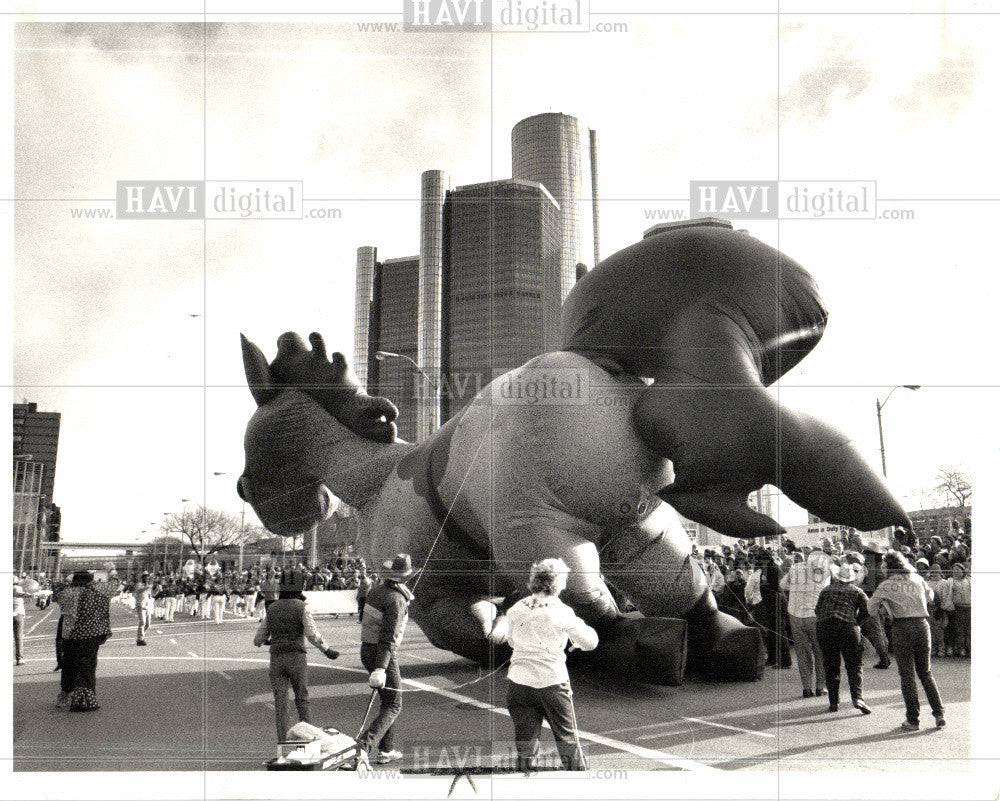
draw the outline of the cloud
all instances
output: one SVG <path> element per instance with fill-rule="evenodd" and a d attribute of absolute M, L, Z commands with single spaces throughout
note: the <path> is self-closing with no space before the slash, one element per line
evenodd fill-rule
<path fill-rule="evenodd" d="M 809 122 L 817 122 L 828 116 L 835 102 L 852 100 L 869 88 L 874 80 L 874 74 L 863 62 L 853 57 L 849 46 L 840 40 L 835 40 L 827 49 L 818 63 L 805 69 L 780 96 L 779 107 L 782 118 L 796 118 Z"/>
<path fill-rule="evenodd" d="M 893 99 L 893 105 L 904 112 L 923 120 L 945 117 L 954 118 L 964 110 L 975 90 L 976 62 L 968 50 L 960 55 L 943 57 L 937 69 L 920 73 L 914 80 L 910 91 Z"/>

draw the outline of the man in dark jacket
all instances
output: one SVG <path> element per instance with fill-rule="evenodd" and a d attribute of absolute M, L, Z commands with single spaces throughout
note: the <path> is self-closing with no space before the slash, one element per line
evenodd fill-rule
<path fill-rule="evenodd" d="M 379 714 L 367 727 L 359 739 L 360 753 L 358 763 L 360 767 L 371 762 L 370 750 L 377 746 L 377 753 L 373 755 L 375 763 L 383 764 L 402 758 L 402 753 L 393 749 L 393 724 L 402 708 L 401 679 L 396 657 L 396 650 L 401 643 L 413 595 L 404 583 L 414 572 L 409 554 L 399 554 L 392 559 L 384 562 L 380 571 L 381 582 L 368 593 L 365 603 L 361 637 L 361 661 L 369 673 L 369 686 L 378 690 L 380 698 Z"/>
<path fill-rule="evenodd" d="M 885 572 L 882 564 L 883 558 L 879 545 L 872 540 L 863 544 L 862 550 L 864 577 L 860 585 L 861 589 L 870 597 L 881 582 L 885 577 Z M 870 615 L 861 624 L 862 635 L 873 645 L 880 659 L 873 667 L 877 669 L 887 669 L 891 663 L 888 640 L 879 615 Z"/>
<path fill-rule="evenodd" d="M 330 659 L 336 659 L 340 653 L 327 646 L 305 604 L 300 576 L 278 587 L 278 598 L 269 607 L 255 634 L 254 646 L 270 645 L 270 662 L 269 677 L 274 696 L 276 732 L 279 741 L 286 739 L 288 728 L 288 688 L 292 687 L 299 721 L 309 723 L 308 672 L 305 643 L 307 639 Z"/>

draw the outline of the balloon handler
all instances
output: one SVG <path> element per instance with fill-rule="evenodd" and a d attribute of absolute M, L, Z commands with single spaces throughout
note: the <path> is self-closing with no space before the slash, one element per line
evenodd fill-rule
<path fill-rule="evenodd" d="M 415 574 L 409 554 L 398 554 L 393 558 L 384 562 L 379 571 L 380 583 L 369 592 L 365 604 L 362 626 L 360 655 L 364 667 L 370 672 L 368 683 L 371 688 L 377 691 L 380 699 L 379 713 L 363 731 L 358 739 L 359 753 L 357 764 L 360 770 L 374 762 L 378 764 L 385 764 L 403 757 L 401 752 L 393 749 L 394 732 L 393 724 L 402 709 L 401 678 L 396 657 L 396 650 L 401 643 L 408 616 L 409 606 L 414 597 L 404 582 Z M 371 754 L 372 748 L 377 748 L 376 754 Z"/>
<path fill-rule="evenodd" d="M 254 636 L 254 646 L 270 645 L 270 660 L 269 677 L 274 697 L 276 734 L 279 742 L 286 739 L 288 728 L 288 688 L 292 688 L 299 720 L 310 724 L 308 692 L 308 670 L 306 652 L 306 639 L 330 659 L 336 659 L 340 653 L 327 646 L 305 604 L 305 598 L 302 594 L 302 576 L 292 575 L 290 581 L 278 586 L 279 597 L 269 607 Z"/>

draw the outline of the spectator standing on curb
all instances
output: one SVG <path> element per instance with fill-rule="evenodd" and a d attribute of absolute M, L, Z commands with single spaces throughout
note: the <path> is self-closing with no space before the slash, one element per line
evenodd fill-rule
<path fill-rule="evenodd" d="M 863 700 L 862 687 L 863 678 L 861 636 L 859 622 L 868 616 L 867 595 L 855 584 L 856 572 L 852 564 L 835 564 L 831 566 L 831 583 L 821 591 L 816 605 L 817 635 L 822 651 L 829 701 L 829 712 L 838 711 L 841 662 L 843 658 L 853 705 L 864 714 L 870 714 L 871 710 Z"/>
<path fill-rule="evenodd" d="M 971 657 L 971 603 L 972 597 L 971 580 L 965 567 L 962 563 L 956 562 L 952 568 L 952 576 L 950 580 L 951 603 L 954 608 L 953 649 L 954 656 Z"/>
<path fill-rule="evenodd" d="M 933 598 L 933 592 L 900 553 L 890 550 L 886 555 L 887 578 L 877 588 L 868 602 L 868 611 L 874 614 L 882 603 L 887 605 L 893 618 L 893 646 L 900 678 L 906 713 L 902 728 L 910 731 L 919 729 L 919 698 L 917 690 L 917 677 L 922 684 L 938 728 L 945 726 L 944 709 L 930 666 L 931 633 L 927 619 L 928 615 L 927 602 Z"/>
<path fill-rule="evenodd" d="M 826 677 L 823 661 L 823 655 L 816 632 L 816 604 L 821 591 L 831 582 L 830 559 L 821 550 L 810 553 L 807 561 L 793 564 L 781 581 L 781 588 L 788 591 L 788 605 L 789 623 L 805 698 L 826 695 Z"/>
<path fill-rule="evenodd" d="M 278 597 L 269 607 L 255 634 L 253 642 L 255 646 L 269 645 L 270 657 L 269 678 L 274 698 L 276 732 L 278 741 L 284 740 L 290 727 L 288 721 L 288 689 L 292 688 L 299 721 L 310 723 L 310 706 L 308 696 L 308 673 L 306 639 L 331 660 L 340 656 L 337 651 L 327 646 L 305 604 L 301 589 L 301 582 L 294 579 L 279 586 Z"/>
<path fill-rule="evenodd" d="M 24 597 L 30 597 L 31 593 L 25 590 L 19 577 L 14 576 L 13 581 L 13 634 L 15 665 L 21 665 L 23 661 L 23 625 L 26 614 L 24 602 Z"/>

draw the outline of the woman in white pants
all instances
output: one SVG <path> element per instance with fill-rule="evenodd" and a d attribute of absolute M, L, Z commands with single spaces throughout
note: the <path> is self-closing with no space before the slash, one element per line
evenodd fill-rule
<path fill-rule="evenodd" d="M 243 617 L 251 617 L 254 615 L 257 592 L 255 586 L 250 586 L 244 593 L 243 597 L 244 611 Z"/>
<path fill-rule="evenodd" d="M 223 588 L 216 584 L 208 592 L 208 598 L 211 615 L 214 619 L 216 624 L 222 624 L 227 597 Z"/>
<path fill-rule="evenodd" d="M 171 585 L 164 590 L 165 595 L 164 600 L 164 614 L 166 622 L 173 622 L 178 603 L 177 588 Z"/>

